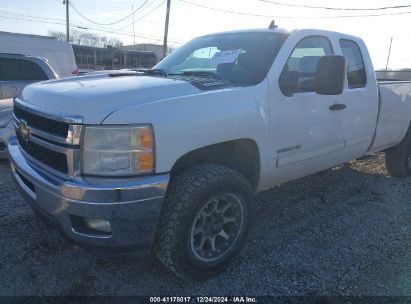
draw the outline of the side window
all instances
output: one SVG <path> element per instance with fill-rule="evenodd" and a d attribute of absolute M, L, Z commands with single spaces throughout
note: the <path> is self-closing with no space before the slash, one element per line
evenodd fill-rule
<path fill-rule="evenodd" d="M 284 67 L 279 80 L 280 88 L 283 94 L 290 97 L 293 93 L 311 92 L 315 92 L 315 74 L 320 57 L 325 56 L 333 55 L 332 47 L 329 41 L 326 37 L 318 36 L 311 36 L 303 39 L 299 42 L 293 51 Z"/>
<path fill-rule="evenodd" d="M 363 60 L 360 48 L 354 41 L 348 40 L 342 39 L 344 40 L 340 40 L 340 46 L 345 57 L 347 62 L 347 73 L 348 85 L 350 89 L 359 88 L 365 87 L 367 82 L 366 79 L 366 74 Z"/>
<path fill-rule="evenodd" d="M 27 80 L 31 81 L 32 80 L 36 81 L 43 80 L 48 80 L 47 74 L 43 71 L 39 65 L 31 61 L 23 59 L 0 58 L 0 80 L 7 81 Z"/>

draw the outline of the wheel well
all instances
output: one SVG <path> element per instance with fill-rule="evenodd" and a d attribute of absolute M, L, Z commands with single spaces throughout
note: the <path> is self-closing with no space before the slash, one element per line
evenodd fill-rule
<path fill-rule="evenodd" d="M 248 139 L 239 139 L 237 140 L 229 141 L 211 145 L 194 150 L 180 157 L 174 165 L 171 171 L 171 175 L 172 177 L 190 166 L 201 163 L 211 163 L 228 167 L 241 173 L 250 183 L 254 190 L 256 190 L 258 185 L 260 173 L 260 159 L 258 147 L 254 140 Z"/>

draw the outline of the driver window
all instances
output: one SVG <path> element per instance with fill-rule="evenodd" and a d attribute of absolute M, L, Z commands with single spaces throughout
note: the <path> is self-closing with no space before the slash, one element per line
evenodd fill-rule
<path fill-rule="evenodd" d="M 319 59 L 323 56 L 333 55 L 332 47 L 329 41 L 326 37 L 318 36 L 313 36 L 302 39 L 296 46 L 283 69 L 279 81 L 280 89 L 285 96 L 292 96 L 293 93 L 314 92 L 315 90 L 315 75 Z"/>
<path fill-rule="evenodd" d="M 210 59 L 220 50 L 216 47 L 207 47 L 196 50 L 187 57 L 184 61 L 177 65 L 176 65 L 170 69 L 170 72 L 173 73 L 184 70 L 209 70 L 215 72 L 217 68 L 217 64 L 211 64 Z"/>

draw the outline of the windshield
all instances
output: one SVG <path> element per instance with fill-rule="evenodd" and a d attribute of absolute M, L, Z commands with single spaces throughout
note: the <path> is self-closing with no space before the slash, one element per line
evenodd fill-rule
<path fill-rule="evenodd" d="M 254 85 L 260 83 L 266 76 L 280 48 L 288 35 L 272 32 L 243 32 L 241 33 L 231 33 L 217 34 L 205 36 L 194 39 L 172 53 L 154 67 L 153 70 L 160 70 L 169 75 L 180 75 L 213 76 L 237 85 Z"/>

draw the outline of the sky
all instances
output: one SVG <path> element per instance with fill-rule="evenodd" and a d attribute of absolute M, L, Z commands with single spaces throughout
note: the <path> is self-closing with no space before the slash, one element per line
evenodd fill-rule
<path fill-rule="evenodd" d="M 289 29 L 315 28 L 343 32 L 363 38 L 367 44 L 376 69 L 385 68 L 391 39 L 393 37 L 391 54 L 388 69 L 411 68 L 411 5 L 411 0 L 309 0 L 171 0 L 171 8 L 169 32 L 169 45 L 177 47 L 195 37 L 214 32 L 252 28 L 266 28 L 274 18 L 279 27 Z M 133 44 L 133 16 L 117 23 L 121 19 L 131 14 L 133 8 L 140 8 L 134 15 L 135 43 L 162 43 L 166 10 L 166 0 L 70 0 L 75 9 L 89 20 L 85 19 L 70 7 L 70 25 L 72 29 L 84 28 L 91 33 L 120 39 L 124 44 Z M 51 30 L 65 31 L 65 7 L 62 0 L 0 0 L 0 31 L 45 35 Z M 274 4 L 274 2 L 296 5 L 323 6 L 335 8 L 377 8 L 391 6 L 410 5 L 406 8 L 379 10 L 357 10 L 353 11 L 317 9 Z M 398 14 L 395 15 L 341 18 L 341 16 L 375 15 L 376 14 Z M 230 11 L 235 13 L 223 12 L 218 10 Z M 246 14 L 259 15 L 252 16 Z"/>

